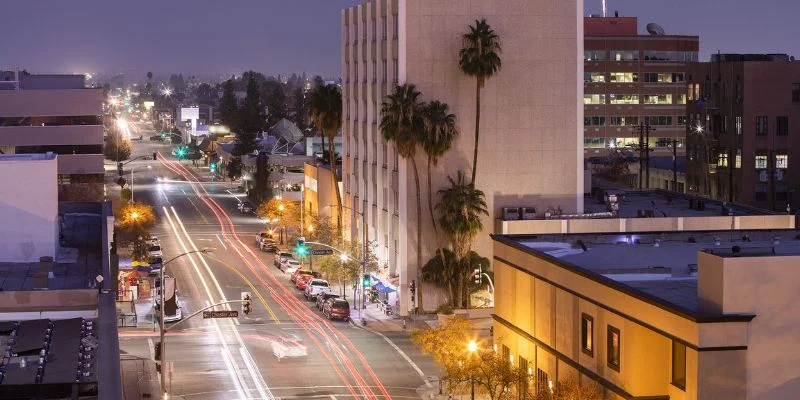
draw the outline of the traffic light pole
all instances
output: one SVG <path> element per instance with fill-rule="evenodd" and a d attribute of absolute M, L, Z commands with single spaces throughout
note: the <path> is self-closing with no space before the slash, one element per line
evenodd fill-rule
<path fill-rule="evenodd" d="M 201 313 L 207 310 L 218 306 L 235 303 L 245 303 L 253 300 L 230 300 L 210 305 L 201 309 L 184 318 L 180 321 L 174 324 L 167 328 L 163 329 L 164 333 L 174 329 L 180 325 L 184 322 Z"/>

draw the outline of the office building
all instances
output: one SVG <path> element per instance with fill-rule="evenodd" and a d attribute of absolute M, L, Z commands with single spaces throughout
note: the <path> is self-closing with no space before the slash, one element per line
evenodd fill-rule
<path fill-rule="evenodd" d="M 637 17 L 615 17 L 591 16 L 584 18 L 584 143 L 588 157 L 604 154 L 607 148 L 638 148 L 640 141 L 639 125 L 648 124 L 652 127 L 647 144 L 657 152 L 671 152 L 670 148 L 676 139 L 680 153 L 683 154 L 686 121 L 687 67 L 698 59 L 699 36 L 665 34 L 663 28 L 653 23 L 647 25 L 648 34 L 639 35 Z"/>
<path fill-rule="evenodd" d="M 688 192 L 724 201 L 741 203 L 778 211 L 790 212 L 800 207 L 800 198 L 794 195 L 800 175 L 791 163 L 800 159 L 800 64 L 786 54 L 714 54 L 709 62 L 698 63 L 692 66 L 688 75 L 689 97 L 686 111 L 691 123 L 687 126 L 688 150 L 687 176 Z"/>
<path fill-rule="evenodd" d="M 485 18 L 502 40 L 502 70 L 487 82 L 482 92 L 481 131 L 476 187 L 485 192 L 489 213 L 483 220 L 485 232 L 477 237 L 473 250 L 490 257 L 492 248 L 488 234 L 504 206 L 527 206 L 541 210 L 558 207 L 570 213 L 583 211 L 583 156 L 582 151 L 580 57 L 583 52 L 582 0 L 520 0 L 455 1 L 435 0 L 367 0 L 342 12 L 343 160 L 344 206 L 351 208 L 345 224 L 352 238 L 361 237 L 361 212 L 366 216 L 369 240 L 375 242 L 379 274 L 399 277 L 399 314 L 406 315 L 412 308 L 409 285 L 417 277 L 417 246 L 421 247 L 422 264 L 433 256 L 436 245 L 427 204 L 422 205 L 422 226 L 417 226 L 415 186 L 411 161 L 400 158 L 392 145 L 385 142 L 379 129 L 381 104 L 397 84 L 415 83 L 424 101 L 439 100 L 449 105 L 462 134 L 432 172 L 433 192 L 448 185 L 447 175 L 455 176 L 459 169 L 471 174 L 474 137 L 476 79 L 463 74 L 457 64 L 463 36 L 476 19 Z M 416 162 L 421 168 L 421 199 L 426 199 L 425 157 L 419 149 Z M 431 292 L 416 282 L 417 295 Z M 422 229 L 422 243 L 417 243 L 417 230 Z M 437 306 L 427 300 L 425 308 Z"/>
<path fill-rule="evenodd" d="M 618 234 L 495 235 L 494 267 L 496 291 L 493 338 L 496 347 L 509 361 L 529 371 L 528 386 L 546 391 L 564 381 L 596 386 L 610 399 L 794 399 L 800 391 L 800 357 L 793 351 L 800 333 L 800 311 L 796 310 L 798 271 L 786 267 L 800 262 L 800 246 L 794 229 L 731 230 L 727 229 L 688 232 L 672 231 Z"/>
<path fill-rule="evenodd" d="M 100 200 L 104 197 L 103 126 L 101 118 L 103 98 L 102 88 L 85 88 L 85 75 L 32 75 L 25 72 L 0 72 L 0 150 L 4 154 L 26 154 L 51 152 L 58 155 L 58 200 L 80 200 L 93 201 Z"/>

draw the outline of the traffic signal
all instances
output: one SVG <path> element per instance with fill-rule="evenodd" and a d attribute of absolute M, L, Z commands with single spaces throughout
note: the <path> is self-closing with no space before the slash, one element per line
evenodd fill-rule
<path fill-rule="evenodd" d="M 409 286 L 410 292 L 412 297 L 412 299 L 415 294 L 416 289 L 415 285 L 415 281 L 413 279 Z"/>
<path fill-rule="evenodd" d="M 159 341 L 154 344 L 154 354 L 156 362 L 161 360 L 161 342 Z"/>
<path fill-rule="evenodd" d="M 297 242 L 296 253 L 301 256 L 304 256 L 308 254 L 308 250 L 305 245 L 305 238 L 300 236 L 297 240 Z"/>
<path fill-rule="evenodd" d="M 122 162 L 118 162 L 117 167 L 118 173 L 121 178 L 123 175 L 123 164 Z"/>
<path fill-rule="evenodd" d="M 241 292 L 242 308 L 242 310 L 243 314 L 247 315 L 252 311 L 251 306 L 251 293 L 249 292 Z"/>
<path fill-rule="evenodd" d="M 365 289 L 366 288 L 371 286 L 371 279 L 369 274 L 364 274 L 362 278 L 362 285 Z"/>
<path fill-rule="evenodd" d="M 211 172 L 215 172 L 216 170 L 216 164 L 215 162 L 211 162 L 209 165 L 209 168 Z"/>

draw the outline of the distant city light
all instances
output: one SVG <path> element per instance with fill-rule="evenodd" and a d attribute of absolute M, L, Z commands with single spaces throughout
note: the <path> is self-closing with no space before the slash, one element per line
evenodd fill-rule
<path fill-rule="evenodd" d="M 174 91 L 170 88 L 166 88 L 162 90 L 162 94 L 167 97 L 171 96 L 171 95 L 173 92 Z"/>

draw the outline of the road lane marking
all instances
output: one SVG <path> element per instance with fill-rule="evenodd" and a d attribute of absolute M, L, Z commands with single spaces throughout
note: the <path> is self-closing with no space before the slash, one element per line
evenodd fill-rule
<path fill-rule="evenodd" d="M 271 317 L 275 322 L 277 324 L 281 324 L 281 322 L 270 306 L 268 304 L 262 294 L 250 280 L 243 274 L 237 269 L 232 266 L 228 263 L 214 256 L 206 255 L 209 258 L 220 263 L 221 264 L 237 274 L 248 286 L 251 290 L 259 299 L 261 303 L 267 310 Z"/>
<path fill-rule="evenodd" d="M 216 236 L 220 243 L 226 251 L 228 249 L 224 242 L 221 238 L 219 234 L 214 235 Z"/>
<path fill-rule="evenodd" d="M 151 360 L 155 360 L 155 349 L 154 342 L 151 337 L 147 339 L 149 351 Z"/>
<path fill-rule="evenodd" d="M 266 383 L 263 379 L 262 375 L 256 373 L 256 368 L 254 360 L 250 354 L 244 346 L 240 346 L 239 350 L 241 356 L 245 363 L 246 367 L 251 374 L 261 379 L 261 383 L 257 388 L 260 395 L 264 398 L 268 398 L 273 397 L 271 393 L 269 395 L 266 393 L 264 388 L 267 387 Z"/>
<path fill-rule="evenodd" d="M 411 366 L 420 376 L 424 382 L 427 387 L 432 388 L 433 386 L 427 378 L 427 377 L 423 372 L 411 359 L 407 354 L 394 343 L 390 339 L 380 332 L 368 328 L 360 327 L 354 324 L 352 324 L 354 327 L 368 331 L 380 336 L 392 347 L 397 351 L 399 355 L 407 361 Z"/>
<path fill-rule="evenodd" d="M 234 364 L 232 359 L 227 348 L 222 348 L 221 352 L 223 360 L 227 367 L 234 383 L 239 394 L 239 398 L 246 398 L 242 383 L 240 380 L 242 378 L 240 374 L 239 369 L 232 364 Z"/>

